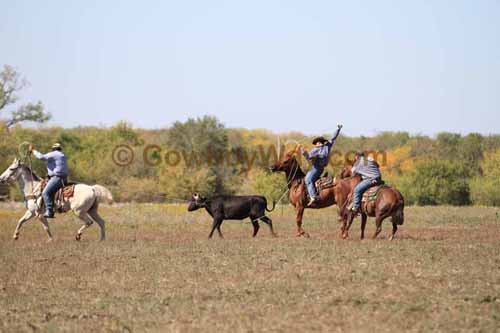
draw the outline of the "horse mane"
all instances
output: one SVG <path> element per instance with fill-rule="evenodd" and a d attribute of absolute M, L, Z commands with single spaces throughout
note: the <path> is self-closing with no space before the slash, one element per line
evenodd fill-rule
<path fill-rule="evenodd" d="M 295 173 L 295 177 L 293 178 L 297 178 L 297 175 L 299 175 L 299 177 L 304 177 L 305 175 L 305 174 L 302 169 L 301 170 L 300 164 L 295 156 L 293 156 L 292 159 L 293 162 L 296 163 L 296 167 L 297 169 Z M 290 167 L 293 168 L 295 168 L 295 166 Z"/>
<path fill-rule="evenodd" d="M 23 163 L 21 167 L 28 172 L 28 173 L 32 175 L 34 181 L 41 181 L 42 179 L 31 169 L 26 165 L 24 164 Z"/>

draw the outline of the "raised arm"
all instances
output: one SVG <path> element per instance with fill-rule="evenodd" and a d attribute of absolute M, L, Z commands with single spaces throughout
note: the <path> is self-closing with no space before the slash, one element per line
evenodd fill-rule
<path fill-rule="evenodd" d="M 328 143 L 330 146 L 333 145 L 334 142 L 337 138 L 338 137 L 343 126 L 340 123 L 339 125 L 338 123 L 337 128 L 332 137 L 328 142 Z"/>

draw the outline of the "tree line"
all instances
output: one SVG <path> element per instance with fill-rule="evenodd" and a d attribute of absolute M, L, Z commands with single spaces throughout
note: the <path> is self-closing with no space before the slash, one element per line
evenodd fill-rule
<path fill-rule="evenodd" d="M 113 127 L 43 128 L 25 128 L 18 124 L 10 126 L 4 121 L 0 121 L 0 169 L 4 170 L 19 153 L 21 143 L 30 141 L 39 151 L 48 151 L 53 142 L 61 142 L 68 159 L 71 180 L 91 184 L 98 183 L 110 187 L 118 201 L 162 202 L 188 198 L 193 191 L 208 195 L 215 193 L 240 194 L 263 194 L 270 200 L 277 200 L 286 188 L 284 174 L 270 174 L 267 168 L 278 156 L 277 142 L 285 143 L 280 151 L 292 150 L 297 141 L 309 148 L 312 137 L 296 132 L 278 134 L 262 129 L 227 128 L 215 117 L 207 116 L 174 123 L 171 127 L 157 130 L 137 129 L 127 122 L 120 122 Z M 348 152 L 362 150 L 380 153 L 383 158 L 381 169 L 386 182 L 397 187 L 405 197 L 407 204 L 428 205 L 481 205 L 500 206 L 500 135 L 440 133 L 434 137 L 414 135 L 404 132 L 384 132 L 371 137 L 349 137 L 341 134 L 334 147 L 337 158 L 326 169 L 331 174 L 337 174 L 349 158 L 341 159 Z M 125 165 L 116 160 L 116 147 L 125 147 L 133 153 L 134 159 Z M 36 174 L 46 175 L 44 163 L 33 159 L 33 166 Z M 20 193 L 14 186 L 11 190 L 13 199 L 21 200 Z M 304 171 L 309 168 L 308 161 L 300 160 Z M 176 163 L 172 163 L 172 158 L 177 158 Z M 332 133 L 323 133 L 326 137 Z"/>

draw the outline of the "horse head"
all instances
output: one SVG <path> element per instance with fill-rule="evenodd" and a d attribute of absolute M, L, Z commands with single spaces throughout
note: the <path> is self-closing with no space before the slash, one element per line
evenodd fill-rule
<path fill-rule="evenodd" d="M 282 158 L 282 159 L 278 161 L 274 164 L 269 167 L 270 172 L 287 172 L 289 171 L 298 163 L 293 153 L 294 152 L 287 152 Z"/>
<path fill-rule="evenodd" d="M 339 179 L 343 179 L 347 178 L 352 177 L 352 166 L 350 165 L 345 165 L 339 174 Z"/>
<path fill-rule="evenodd" d="M 0 176 L 0 183 L 6 183 L 14 181 L 19 177 L 22 170 L 23 163 L 19 160 L 16 158 L 13 162 Z"/>

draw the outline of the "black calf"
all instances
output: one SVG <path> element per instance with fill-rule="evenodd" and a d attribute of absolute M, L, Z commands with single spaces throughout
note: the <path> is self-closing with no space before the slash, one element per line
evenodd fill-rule
<path fill-rule="evenodd" d="M 215 196 L 209 199 L 204 198 L 197 194 L 193 194 L 192 198 L 188 207 L 188 211 L 193 211 L 204 207 L 208 213 L 213 217 L 213 223 L 209 237 L 210 239 L 216 229 L 221 238 L 223 238 L 220 228 L 223 220 L 241 220 L 246 218 L 250 218 L 254 229 L 253 236 L 254 238 L 257 234 L 259 227 L 258 219 L 262 221 L 268 225 L 273 236 L 276 236 L 273 229 L 272 220 L 265 215 L 265 211 L 272 212 L 276 206 L 274 202 L 272 209 L 268 210 L 266 198 L 261 196 Z"/>

